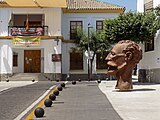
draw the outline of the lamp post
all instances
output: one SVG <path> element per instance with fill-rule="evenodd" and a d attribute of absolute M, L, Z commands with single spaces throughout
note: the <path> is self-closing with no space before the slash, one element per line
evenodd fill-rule
<path fill-rule="evenodd" d="M 90 29 L 93 28 L 89 22 L 88 27 L 88 81 L 92 80 L 91 79 L 91 73 L 90 66 L 91 60 L 90 62 L 91 57 L 90 52 Z"/>

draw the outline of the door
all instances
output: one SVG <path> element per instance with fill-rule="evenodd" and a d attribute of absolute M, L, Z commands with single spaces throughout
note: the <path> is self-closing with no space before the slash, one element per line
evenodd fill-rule
<path fill-rule="evenodd" d="M 41 50 L 25 50 L 24 53 L 24 73 L 40 73 L 41 71 Z"/>

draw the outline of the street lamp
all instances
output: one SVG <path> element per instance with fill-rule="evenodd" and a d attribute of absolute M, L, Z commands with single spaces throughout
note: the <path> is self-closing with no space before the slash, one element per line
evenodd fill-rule
<path fill-rule="evenodd" d="M 91 79 L 91 73 L 90 66 L 91 60 L 90 62 L 91 57 L 90 52 L 90 39 L 91 41 L 90 36 L 90 29 L 93 28 L 89 22 L 88 27 L 88 81 L 92 80 Z"/>

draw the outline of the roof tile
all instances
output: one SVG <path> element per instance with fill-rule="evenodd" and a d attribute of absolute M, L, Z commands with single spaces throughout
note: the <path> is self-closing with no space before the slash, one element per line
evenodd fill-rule
<path fill-rule="evenodd" d="M 117 5 L 111 4 L 110 4 L 106 2 L 103 2 L 95 0 L 67 0 L 67 9 L 74 10 L 72 9 L 77 10 L 84 10 L 82 9 L 87 10 L 88 8 L 88 10 L 103 9 L 123 9 L 125 8 Z"/>

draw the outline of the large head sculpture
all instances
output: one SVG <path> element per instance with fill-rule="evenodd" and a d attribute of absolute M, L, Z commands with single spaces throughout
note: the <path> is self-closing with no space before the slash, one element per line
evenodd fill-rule
<path fill-rule="evenodd" d="M 107 74 L 112 75 L 116 75 L 118 81 L 117 82 L 116 88 L 120 89 L 121 90 L 127 90 L 132 89 L 132 70 L 134 66 L 142 59 L 142 51 L 140 46 L 136 43 L 130 40 L 121 40 L 123 41 L 119 41 L 112 49 L 106 58 L 107 62 L 108 69 Z"/>

